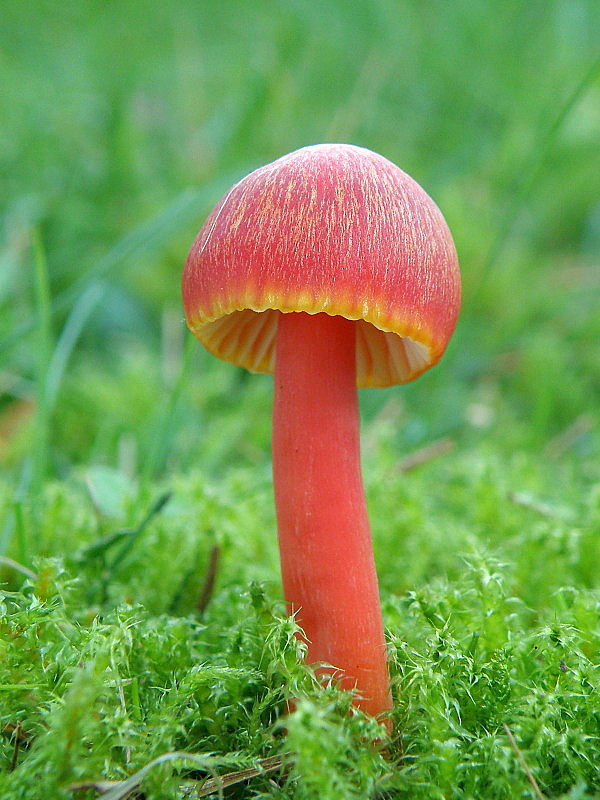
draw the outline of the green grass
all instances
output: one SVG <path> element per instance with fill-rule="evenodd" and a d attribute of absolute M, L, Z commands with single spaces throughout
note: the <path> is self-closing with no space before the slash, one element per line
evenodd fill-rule
<path fill-rule="evenodd" d="M 488 3 L 478 0 L 420 2 L 228 2 L 8 2 L 2 6 L 0 37 L 0 567 L 4 598 L 0 608 L 0 793 L 3 798 L 73 798 L 76 782 L 100 782 L 77 796 L 94 798 L 103 787 L 114 800 L 142 784 L 145 798 L 179 798 L 227 773 L 256 769 L 222 796 L 290 798 L 600 798 L 600 584 L 597 567 L 600 555 L 600 269 L 600 65 L 597 46 L 600 7 L 595 0 Z M 348 713 L 349 697 L 313 679 L 281 600 L 270 472 L 271 378 L 248 375 L 207 355 L 185 332 L 178 285 L 185 255 L 206 214 L 231 183 L 250 169 L 306 143 L 346 140 L 378 150 L 413 175 L 440 204 L 456 239 L 464 281 L 464 307 L 454 338 L 440 365 L 412 385 L 362 392 L 363 458 L 393 678 L 395 731 L 387 742 L 373 721 Z M 442 439 L 453 448 L 407 472 L 405 457 Z M 214 590 L 204 611 L 198 608 L 216 547 L 219 557 Z M 275 757 L 275 770 L 261 773 L 258 762 Z M 294 715 L 284 713 L 291 697 L 300 699 Z"/>

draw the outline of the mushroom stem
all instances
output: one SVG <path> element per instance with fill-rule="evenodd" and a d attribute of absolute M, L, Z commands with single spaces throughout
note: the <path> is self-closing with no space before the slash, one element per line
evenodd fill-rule
<path fill-rule="evenodd" d="M 319 670 L 334 676 L 344 688 L 357 690 L 356 705 L 374 717 L 392 707 L 378 588 L 360 464 L 359 416 L 356 386 L 355 323 L 340 316 L 300 313 L 279 314 L 274 382 L 273 437 L 273 474 L 284 594 L 291 613 L 295 613 L 308 641 L 308 663 L 324 662 L 335 668 Z"/>

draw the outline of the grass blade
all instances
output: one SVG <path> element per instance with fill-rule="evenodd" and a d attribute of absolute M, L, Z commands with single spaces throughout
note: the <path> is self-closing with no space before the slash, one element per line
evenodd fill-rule
<path fill-rule="evenodd" d="M 523 170 L 521 178 L 512 194 L 512 198 L 491 248 L 482 272 L 482 282 L 491 272 L 493 267 L 498 260 L 509 238 L 515 223 L 524 205 L 535 189 L 536 183 L 547 163 L 548 156 L 564 123 L 577 103 L 594 83 L 600 75 L 600 57 L 597 57 L 576 85 L 561 108 L 559 112 L 546 132 L 535 144 L 534 152 L 530 153 L 526 161 L 530 166 Z"/>
<path fill-rule="evenodd" d="M 50 435 L 50 421 L 51 411 L 48 395 L 48 366 L 53 345 L 52 322 L 52 307 L 48 267 L 44 249 L 40 237 L 36 234 L 33 239 L 34 259 L 34 284 L 37 330 L 36 397 L 37 406 L 34 445 L 31 470 L 30 485 L 32 489 L 39 488 L 47 473 L 48 466 Z"/>
<path fill-rule="evenodd" d="M 155 251 L 204 210 L 240 175 L 236 172 L 235 179 L 230 175 L 221 177 L 195 190 L 188 189 L 178 196 L 175 200 L 153 217 L 136 227 L 111 249 L 83 276 L 66 289 L 56 295 L 51 305 L 51 315 L 69 308 L 90 285 L 100 279 L 108 276 L 116 269 L 125 263 L 129 265 L 141 257 Z M 30 319 L 16 327 L 0 341 L 0 353 L 8 349 L 34 328 L 35 320 Z"/>
<path fill-rule="evenodd" d="M 144 479 L 149 480 L 156 476 L 166 462 L 174 432 L 174 418 L 180 398 L 187 381 L 194 354 L 196 351 L 197 343 L 193 336 L 189 335 L 186 340 L 180 372 L 165 402 L 164 411 L 156 425 L 156 433 L 144 465 Z"/>
<path fill-rule="evenodd" d="M 85 289 L 77 299 L 70 313 L 59 337 L 48 367 L 47 384 L 47 401 L 50 408 L 54 407 L 62 379 L 69 359 L 79 339 L 88 320 L 105 295 L 108 287 L 102 282 L 93 282 Z"/>

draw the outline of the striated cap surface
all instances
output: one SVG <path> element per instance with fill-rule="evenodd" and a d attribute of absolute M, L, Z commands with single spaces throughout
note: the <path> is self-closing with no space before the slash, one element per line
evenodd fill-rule
<path fill-rule="evenodd" d="M 273 372 L 278 312 L 300 311 L 343 316 L 357 321 L 356 342 L 357 386 L 387 386 L 412 380 L 440 360 L 455 326 L 460 304 L 460 274 L 452 236 L 438 207 L 417 183 L 390 161 L 367 149 L 347 144 L 322 144 L 302 148 L 250 173 L 230 190 L 210 214 L 192 246 L 185 265 L 182 286 L 187 325 L 208 350 L 219 357 L 255 372 Z"/>

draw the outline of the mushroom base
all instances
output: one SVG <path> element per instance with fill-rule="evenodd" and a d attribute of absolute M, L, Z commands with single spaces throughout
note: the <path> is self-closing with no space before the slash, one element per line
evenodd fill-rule
<path fill-rule="evenodd" d="M 384 636 L 375 566 L 360 464 L 359 413 L 356 386 L 355 323 L 345 318 L 323 314 L 290 313 L 279 315 L 274 380 L 273 438 L 273 474 L 284 593 L 290 612 L 295 615 L 307 638 L 309 663 L 326 663 L 319 671 L 333 676 L 343 688 L 356 690 L 356 705 L 374 717 L 391 709 L 391 702 Z"/>

